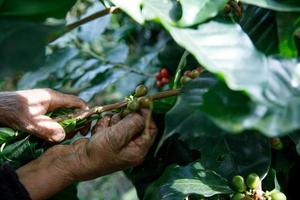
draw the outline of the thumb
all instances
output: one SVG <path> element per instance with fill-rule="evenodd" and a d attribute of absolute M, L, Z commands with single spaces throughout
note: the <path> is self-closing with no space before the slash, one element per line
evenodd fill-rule
<path fill-rule="evenodd" d="M 65 137 L 65 132 L 62 126 L 58 123 L 49 117 L 47 116 L 41 115 L 33 118 L 30 126 L 30 130 L 29 131 L 34 135 L 43 139 L 53 142 L 57 142 L 62 141 Z"/>

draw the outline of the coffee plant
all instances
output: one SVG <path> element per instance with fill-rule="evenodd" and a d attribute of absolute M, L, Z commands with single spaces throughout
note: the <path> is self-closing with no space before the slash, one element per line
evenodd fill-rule
<path fill-rule="evenodd" d="M 121 0 L 63 0 L 26 1 L 12 0 L 0 0 L 0 52 L 1 88 L 6 89 L 8 77 L 13 77 L 17 89 L 46 87 L 77 95 L 95 106 L 84 112 L 67 109 L 61 109 L 48 114 L 62 125 L 70 137 L 61 143 L 68 144 L 83 136 L 92 123 L 108 112 L 119 112 L 125 115 L 144 107 L 149 108 L 159 128 L 159 135 L 143 163 L 125 172 L 135 186 L 140 199 L 149 200 L 191 200 L 195 199 L 272 200 L 299 199 L 298 191 L 293 188 L 299 179 L 300 153 L 300 70 L 299 54 L 300 46 L 300 0 Z M 0 165 L 7 163 L 17 168 L 36 158 L 53 145 L 31 135 L 3 126 L 0 130 Z M 76 199 L 76 184 L 52 199 Z"/>

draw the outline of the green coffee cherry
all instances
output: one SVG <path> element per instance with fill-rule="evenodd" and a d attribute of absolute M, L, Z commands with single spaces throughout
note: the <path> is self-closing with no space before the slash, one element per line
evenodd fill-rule
<path fill-rule="evenodd" d="M 250 189 L 256 189 L 260 187 L 261 181 L 259 177 L 256 173 L 253 173 L 249 174 L 246 181 L 247 185 Z"/>
<path fill-rule="evenodd" d="M 195 70 L 192 70 L 191 74 L 191 78 L 193 78 L 193 79 L 198 77 L 200 75 L 199 71 Z"/>
<path fill-rule="evenodd" d="M 242 192 L 246 191 L 246 185 L 244 181 L 244 178 L 241 176 L 237 175 L 233 177 L 232 180 L 232 186 L 234 190 L 238 192 Z"/>
<path fill-rule="evenodd" d="M 128 109 L 133 112 L 137 111 L 139 108 L 139 102 L 135 99 L 133 100 L 128 102 L 127 105 L 127 109 Z"/>
<path fill-rule="evenodd" d="M 146 97 L 140 97 L 138 100 L 138 101 L 140 105 L 140 107 L 145 108 L 149 108 L 152 102 L 150 98 Z"/>
<path fill-rule="evenodd" d="M 282 147 L 284 147 L 282 142 L 280 138 L 272 138 L 271 141 L 271 147 L 276 150 L 280 150 L 284 148 Z"/>
<path fill-rule="evenodd" d="M 121 117 L 123 118 L 132 112 L 132 111 L 127 108 L 125 108 L 121 113 Z"/>
<path fill-rule="evenodd" d="M 271 200 L 287 200 L 287 199 L 284 193 L 282 193 L 276 190 L 277 191 L 271 192 L 270 196 L 271 198 Z"/>
<path fill-rule="evenodd" d="M 135 92 L 135 97 L 139 97 L 144 96 L 148 93 L 148 88 L 147 87 L 143 85 L 140 85 L 136 87 Z"/>
<path fill-rule="evenodd" d="M 187 82 L 193 79 L 187 76 L 182 76 L 180 80 L 180 83 L 183 85 Z"/>
<path fill-rule="evenodd" d="M 236 193 L 232 196 L 231 200 L 242 200 L 245 196 L 245 194 L 240 193 Z"/>

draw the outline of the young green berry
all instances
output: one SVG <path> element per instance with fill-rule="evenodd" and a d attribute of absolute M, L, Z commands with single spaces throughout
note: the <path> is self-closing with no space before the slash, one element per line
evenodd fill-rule
<path fill-rule="evenodd" d="M 120 113 L 122 118 L 123 118 L 132 112 L 132 111 L 127 108 L 126 108 Z"/>
<path fill-rule="evenodd" d="M 271 147 L 276 150 L 280 150 L 283 149 L 283 144 L 280 138 L 272 138 L 271 141 Z"/>
<path fill-rule="evenodd" d="M 249 174 L 246 180 L 247 186 L 251 189 L 258 189 L 260 187 L 261 183 L 261 181 L 259 177 L 256 173 L 252 173 L 250 174 Z"/>
<path fill-rule="evenodd" d="M 131 101 L 130 100 L 127 104 L 127 108 L 131 111 L 134 112 L 138 110 L 139 108 L 139 102 L 135 99 Z"/>
<path fill-rule="evenodd" d="M 140 106 L 140 107 L 145 108 L 149 108 L 152 102 L 150 98 L 146 97 L 141 97 L 138 99 Z"/>
<path fill-rule="evenodd" d="M 148 92 L 148 88 L 147 87 L 143 85 L 140 85 L 136 87 L 135 92 L 135 96 L 138 97 L 145 96 Z"/>
<path fill-rule="evenodd" d="M 246 185 L 244 181 L 244 178 L 241 176 L 237 175 L 233 177 L 232 180 L 232 186 L 234 190 L 238 192 L 242 192 L 246 191 Z"/>
<path fill-rule="evenodd" d="M 245 196 L 245 194 L 240 193 L 236 193 L 232 196 L 231 200 L 242 200 Z"/>
<path fill-rule="evenodd" d="M 274 191 L 273 193 L 272 191 L 270 195 L 271 199 L 272 200 L 287 200 L 287 199 L 284 193 L 282 193 L 278 191 Z"/>
<path fill-rule="evenodd" d="M 189 81 L 192 80 L 190 77 L 186 76 L 182 76 L 180 80 L 180 83 L 183 85 Z"/>
<path fill-rule="evenodd" d="M 198 77 L 200 74 L 197 70 L 192 70 L 191 75 L 192 80 L 193 79 Z"/>

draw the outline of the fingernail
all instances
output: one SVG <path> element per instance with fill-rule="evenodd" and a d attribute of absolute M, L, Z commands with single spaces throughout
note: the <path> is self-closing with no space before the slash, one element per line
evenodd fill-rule
<path fill-rule="evenodd" d="M 57 132 L 59 133 L 55 133 L 51 138 L 52 141 L 58 142 L 62 141 L 65 137 L 65 134 L 61 132 Z"/>

